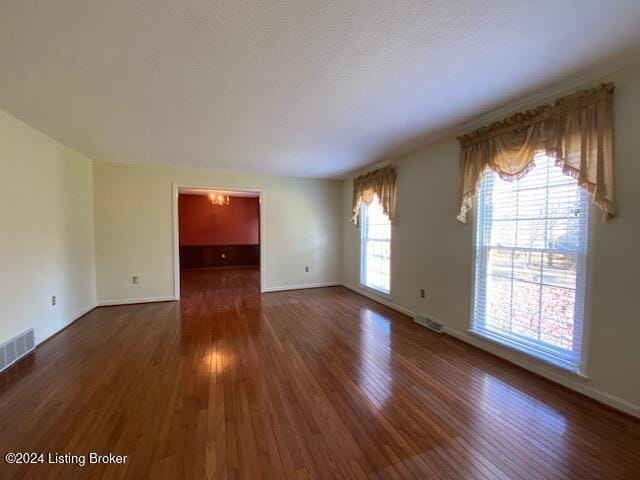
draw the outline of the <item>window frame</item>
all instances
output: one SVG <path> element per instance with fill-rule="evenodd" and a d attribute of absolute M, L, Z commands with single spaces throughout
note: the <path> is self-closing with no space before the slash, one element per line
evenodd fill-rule
<path fill-rule="evenodd" d="M 368 285 L 364 282 L 365 276 L 366 264 L 365 233 L 367 231 L 368 211 L 365 211 L 369 206 L 363 203 L 359 207 L 359 220 L 358 224 L 360 232 L 359 233 L 359 241 L 360 251 L 359 260 L 360 264 L 359 273 L 359 286 L 363 289 L 369 292 L 382 297 L 389 301 L 392 299 L 392 286 L 391 282 L 392 274 L 392 226 L 390 222 L 389 249 L 389 292 L 386 291 L 373 286 Z M 375 196 L 374 201 L 379 201 Z"/>
<path fill-rule="evenodd" d="M 469 215 L 472 229 L 471 266 L 470 313 L 467 332 L 477 338 L 505 348 L 511 351 L 524 355 L 526 359 L 537 361 L 566 373 L 579 377 L 584 380 L 588 380 L 590 328 L 592 309 L 592 279 L 594 256 L 594 239 L 597 220 L 597 209 L 593 207 L 593 196 L 586 191 L 588 208 L 587 218 L 585 259 L 582 270 L 583 274 L 581 282 L 584 286 L 584 301 L 582 325 L 582 335 L 579 362 L 575 368 L 567 364 L 550 360 L 547 356 L 537 353 L 531 349 L 498 335 L 494 335 L 474 328 L 475 308 L 477 255 L 478 255 L 477 243 L 479 230 L 478 218 L 480 213 L 479 203 L 480 189 L 473 199 L 473 215 Z M 543 152 L 535 155 L 543 155 Z M 578 185 L 577 188 L 584 188 Z"/>

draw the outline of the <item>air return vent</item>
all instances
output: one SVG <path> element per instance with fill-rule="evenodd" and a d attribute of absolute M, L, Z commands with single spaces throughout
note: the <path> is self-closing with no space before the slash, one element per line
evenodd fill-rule
<path fill-rule="evenodd" d="M 417 315 L 413 318 L 415 322 L 438 333 L 444 333 L 445 326 L 426 317 L 421 315 Z"/>
<path fill-rule="evenodd" d="M 34 334 L 33 329 L 29 329 L 10 340 L 0 345 L 0 371 L 4 370 L 30 352 L 35 349 Z"/>

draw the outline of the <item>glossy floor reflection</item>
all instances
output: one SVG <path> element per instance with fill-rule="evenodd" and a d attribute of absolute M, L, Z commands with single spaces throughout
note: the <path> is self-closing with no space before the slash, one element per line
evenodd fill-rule
<path fill-rule="evenodd" d="M 385 478 L 406 479 L 512 478 L 541 479 L 637 478 L 640 471 L 640 423 L 445 335 L 438 335 L 417 325 L 412 320 L 341 287 L 259 294 L 257 269 L 230 269 L 182 272 L 183 301 L 102 308 L 93 311 L 42 346 L 31 357 L 0 376 L 0 452 L 19 451 L 84 453 L 93 452 L 129 455 L 126 465 L 0 465 L 1 479 L 45 478 L 218 479 Z"/>
<path fill-rule="evenodd" d="M 391 350 L 390 338 L 391 324 L 389 319 L 367 308 L 360 308 L 360 333 L 361 337 L 360 348 L 361 365 L 358 384 L 360 389 L 375 407 L 382 408 L 391 394 L 393 378 L 389 362 Z"/>

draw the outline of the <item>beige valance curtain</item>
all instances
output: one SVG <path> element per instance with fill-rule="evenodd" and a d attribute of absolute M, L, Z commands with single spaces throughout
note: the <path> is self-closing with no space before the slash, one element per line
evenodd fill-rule
<path fill-rule="evenodd" d="M 461 148 L 460 158 L 459 199 L 460 203 L 458 219 L 466 224 L 466 215 L 472 206 L 472 200 L 487 169 L 493 170 L 503 179 L 510 181 L 521 179 L 533 166 L 534 156 L 540 151 L 556 159 L 556 164 L 562 168 L 564 174 L 572 176 L 578 180 L 579 185 L 593 194 L 595 203 L 604 213 L 605 222 L 616 215 L 614 195 L 612 139 L 613 133 L 612 118 L 613 84 L 604 84 L 599 87 L 559 98 L 553 105 L 544 105 L 529 111 L 515 114 L 504 120 L 476 130 L 458 138 Z"/>
<path fill-rule="evenodd" d="M 392 166 L 388 166 L 355 178 L 353 186 L 353 199 L 352 208 L 353 214 L 352 221 L 357 226 L 360 207 L 361 203 L 370 204 L 376 195 L 382 206 L 384 213 L 393 221 L 395 210 L 396 182 L 396 174 L 395 170 Z"/>

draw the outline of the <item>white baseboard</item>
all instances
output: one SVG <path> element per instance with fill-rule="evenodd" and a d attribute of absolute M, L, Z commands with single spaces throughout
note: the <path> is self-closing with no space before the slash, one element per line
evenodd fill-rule
<path fill-rule="evenodd" d="M 628 401 L 595 388 L 584 381 L 577 378 L 575 380 L 546 368 L 545 364 L 540 364 L 534 359 L 520 359 L 521 355 L 513 351 L 513 356 L 504 355 L 494 346 L 470 335 L 465 332 L 460 332 L 445 326 L 445 333 L 506 360 L 525 369 L 533 372 L 570 389 L 585 395 L 613 408 L 619 410 L 635 417 L 640 417 L 640 406 Z M 412 318 L 415 317 L 415 313 L 388 300 L 352 285 L 343 283 L 344 287 Z M 434 316 L 426 316 L 435 320 Z"/>
<path fill-rule="evenodd" d="M 636 417 L 640 417 L 640 406 L 634 404 L 621 398 L 602 391 L 588 384 L 588 382 L 578 377 L 574 380 L 569 375 L 556 372 L 551 368 L 545 368 L 547 365 L 539 364 L 535 359 L 521 358 L 521 354 L 514 353 L 505 355 L 498 351 L 493 345 L 465 332 L 462 332 L 446 327 L 445 333 L 477 347 L 523 368 L 533 372 L 561 385 L 592 398 L 613 408 L 624 412 Z"/>
<path fill-rule="evenodd" d="M 72 321 L 72 322 L 77 320 L 87 314 L 93 310 L 99 305 L 96 304 L 94 304 L 82 310 L 75 315 L 73 320 Z"/>
<path fill-rule="evenodd" d="M 99 305 L 93 304 L 81 310 L 76 314 L 72 318 L 72 319 L 68 322 L 62 327 L 52 332 L 45 337 L 41 338 L 35 338 L 35 345 L 36 347 L 56 334 L 73 323 L 77 320 L 85 315 L 94 309 Z"/>
<path fill-rule="evenodd" d="M 324 282 L 322 283 L 303 284 L 271 287 L 266 287 L 261 291 L 264 293 L 283 291 L 316 288 L 330 287 L 334 286 L 338 286 L 342 285 L 341 282 Z"/>
<path fill-rule="evenodd" d="M 342 286 L 359 294 L 373 300 L 386 306 L 390 308 L 413 318 L 415 316 L 414 312 L 402 307 L 383 297 L 374 293 L 351 284 L 342 283 Z"/>
<path fill-rule="evenodd" d="M 128 305 L 133 304 L 148 303 L 163 302 L 170 301 L 174 301 L 177 299 L 172 295 L 168 296 L 149 297 L 133 298 L 123 299 L 109 300 L 99 301 L 97 305 L 98 307 L 107 306 Z"/>

